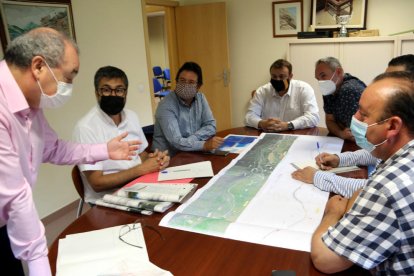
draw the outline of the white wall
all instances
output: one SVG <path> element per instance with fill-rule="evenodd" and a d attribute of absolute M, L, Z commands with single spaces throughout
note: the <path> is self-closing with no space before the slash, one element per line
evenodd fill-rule
<path fill-rule="evenodd" d="M 93 76 L 98 67 L 110 64 L 124 69 L 130 80 L 130 86 L 127 106 L 138 113 L 143 125 L 151 124 L 153 120 L 152 116 L 145 51 L 141 4 L 140 0 L 72 0 L 72 5 L 77 41 L 81 50 L 81 67 L 79 75 L 75 81 L 75 92 L 72 100 L 63 109 L 47 112 L 48 121 L 63 139 L 70 139 L 73 127 L 77 121 L 95 102 L 93 91 Z M 272 0 L 226 0 L 228 13 L 228 26 L 232 84 L 232 122 L 234 127 L 243 125 L 244 115 L 251 91 L 269 80 L 268 68 L 273 61 L 279 58 L 285 58 L 287 49 L 286 38 L 272 38 Z M 64 166 L 43 165 L 40 171 L 37 187 L 33 192 L 41 218 L 77 199 L 77 195 L 70 178 L 70 167 Z M 414 1 L 410 0 L 368 0 L 367 29 L 380 29 L 380 34 L 385 35 L 414 28 L 412 18 L 414 7 Z M 304 15 L 305 29 L 309 23 L 311 0 L 304 0 Z M 180 0 L 181 4 L 219 2 L 214 0 Z"/>
<path fill-rule="evenodd" d="M 232 90 L 232 123 L 234 127 L 243 125 L 244 116 L 250 96 L 250 92 L 269 80 L 268 70 L 272 62 L 280 58 L 286 58 L 287 48 L 286 40 L 292 38 L 273 38 L 272 21 L 272 0 L 190 0 L 180 0 L 180 5 L 219 2 L 226 2 L 228 19 L 228 25 Z M 395 0 L 391 1 L 379 0 L 369 0 L 367 12 L 367 29 L 379 29 L 382 36 L 414 28 L 414 22 L 412 18 L 412 12 L 414 8 L 414 0 Z M 310 21 L 311 0 L 303 0 L 303 10 L 304 28 L 306 31 Z M 313 76 L 314 72 L 308 72 Z M 292 72 L 295 74 L 295 67 Z M 316 87 L 315 92 L 319 93 Z"/>
<path fill-rule="evenodd" d="M 152 66 L 159 66 L 163 69 L 169 67 L 168 58 L 168 54 L 166 46 L 167 41 L 166 36 L 164 25 L 165 25 L 164 19 L 164 15 L 158 15 L 156 16 L 152 16 L 148 17 L 148 30 L 149 40 L 150 54 Z"/>
<path fill-rule="evenodd" d="M 124 0 L 120 1 L 112 0 L 72 0 L 72 7 L 77 41 L 81 52 L 80 60 L 81 64 L 79 74 L 75 80 L 74 94 L 70 102 L 63 108 L 56 110 L 48 110 L 46 114 L 50 124 L 63 139 L 71 139 L 72 131 L 76 123 L 96 102 L 94 93 L 93 78 L 96 71 L 100 66 L 111 65 L 116 66 L 124 70 L 128 76 L 130 84 L 128 96 L 127 107 L 136 111 L 143 126 L 153 123 L 149 88 L 141 6 L 140 0 Z M 72 202 L 78 197 L 72 183 L 70 176 L 71 166 L 42 165 L 34 195 L 40 216 L 43 217 Z"/>

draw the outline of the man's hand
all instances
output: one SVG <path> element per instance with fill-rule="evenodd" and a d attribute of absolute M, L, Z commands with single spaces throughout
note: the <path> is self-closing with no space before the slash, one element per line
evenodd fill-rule
<path fill-rule="evenodd" d="M 292 173 L 292 177 L 297 180 L 310 184 L 314 184 L 313 183 L 314 176 L 317 170 L 314 168 L 309 166 L 302 169 L 296 170 L 296 171 Z"/>
<path fill-rule="evenodd" d="M 344 257 L 341 256 L 334 252 L 326 246 L 321 237 L 328 229 L 330 227 L 336 224 L 343 216 L 346 211 L 348 200 L 338 195 L 337 195 L 330 198 L 326 206 L 324 216 L 320 224 L 313 234 L 311 245 L 311 258 L 316 268 L 322 272 L 331 274 L 337 272 L 342 271 L 352 266 L 354 264 Z"/>
<path fill-rule="evenodd" d="M 346 128 L 342 130 L 341 130 L 339 134 L 339 137 L 345 140 L 347 140 L 355 142 L 355 138 L 352 133 L 350 129 L 351 128 Z"/>
<path fill-rule="evenodd" d="M 329 170 L 333 168 L 335 168 L 339 166 L 339 158 L 336 154 L 322 153 L 318 155 L 315 158 L 316 163 L 320 169 L 321 168 L 323 170 Z"/>
<path fill-rule="evenodd" d="M 139 175 L 142 175 L 158 171 L 162 168 L 161 167 L 157 158 L 153 157 L 148 157 L 144 162 L 136 166 Z"/>
<path fill-rule="evenodd" d="M 154 152 L 149 154 L 149 158 L 156 158 L 159 164 L 161 170 L 165 169 L 169 165 L 170 157 L 168 154 L 168 150 L 162 152 L 157 149 Z"/>
<path fill-rule="evenodd" d="M 224 142 L 224 138 L 216 136 L 215 136 L 211 138 L 207 140 L 206 140 L 203 146 L 203 151 L 211 151 L 219 147 Z"/>
<path fill-rule="evenodd" d="M 107 144 L 109 159 L 116 160 L 131 160 L 133 156 L 137 155 L 136 150 L 138 150 L 141 143 L 142 142 L 138 140 L 130 141 L 121 141 L 129 134 L 126 132 L 110 140 Z"/>
<path fill-rule="evenodd" d="M 259 128 L 263 129 L 264 131 L 271 132 L 279 132 L 288 130 L 288 123 L 282 121 L 277 118 L 267 118 L 269 119 L 261 120 L 259 123 Z"/>

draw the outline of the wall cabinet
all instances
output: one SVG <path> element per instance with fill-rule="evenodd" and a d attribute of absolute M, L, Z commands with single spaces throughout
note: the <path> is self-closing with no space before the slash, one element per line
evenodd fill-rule
<path fill-rule="evenodd" d="M 376 76 L 384 71 L 389 61 L 394 57 L 405 54 L 414 54 L 414 35 L 408 36 L 382 37 L 361 37 L 339 38 L 307 39 L 294 39 L 288 41 L 288 46 L 287 59 L 293 64 L 293 78 L 306 81 L 314 88 L 320 112 L 321 119 L 320 126 L 325 127 L 325 115 L 323 109 L 323 104 L 322 97 L 319 91 L 318 84 L 314 76 L 315 63 L 318 59 L 329 56 L 335 57 L 339 59 L 345 71 L 359 78 L 368 85 L 372 80 Z"/>

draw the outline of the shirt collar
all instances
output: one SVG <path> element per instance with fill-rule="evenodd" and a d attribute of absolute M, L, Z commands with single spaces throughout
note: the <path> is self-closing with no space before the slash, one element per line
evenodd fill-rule
<path fill-rule="evenodd" d="M 25 111 L 28 113 L 30 112 L 30 107 L 24 95 L 11 72 L 5 60 L 0 61 L 0 90 L 3 94 L 10 111 L 14 113 Z"/>
<path fill-rule="evenodd" d="M 292 83 L 293 79 L 292 78 L 289 82 L 289 85 L 287 93 L 282 96 L 280 96 L 278 92 L 275 89 L 269 81 L 269 83 L 274 92 L 273 95 L 273 97 L 277 97 L 281 98 L 286 95 L 292 96 L 291 95 L 292 87 Z"/>
<path fill-rule="evenodd" d="M 411 148 L 414 148 L 414 139 L 410 141 L 401 148 L 389 158 L 381 163 L 379 166 L 379 167 L 383 167 L 388 165 L 392 163 L 392 162 L 398 158 L 406 152 Z"/>
<path fill-rule="evenodd" d="M 194 95 L 194 99 L 193 102 L 189 105 L 188 106 L 184 100 L 182 100 L 175 92 L 174 94 L 178 100 L 180 104 L 188 108 L 191 108 L 193 106 L 194 102 L 196 102 L 198 97 L 196 96 L 201 92 L 197 92 L 195 96 Z"/>
<path fill-rule="evenodd" d="M 107 123 L 115 125 L 113 124 L 115 124 L 111 117 L 107 114 L 100 108 L 99 104 L 97 104 L 96 107 L 97 111 L 102 119 L 104 121 Z M 126 123 L 127 121 L 126 115 L 124 109 L 121 112 L 121 121 L 118 127 L 120 127 Z"/>

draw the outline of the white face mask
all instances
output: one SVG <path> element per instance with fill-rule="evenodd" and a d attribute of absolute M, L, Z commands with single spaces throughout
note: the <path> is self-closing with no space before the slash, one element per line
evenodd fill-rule
<path fill-rule="evenodd" d="M 321 94 L 324 96 L 330 95 L 334 93 L 336 90 L 336 85 L 332 80 L 336 73 L 336 71 L 332 76 L 330 80 L 326 80 L 318 81 Z"/>
<path fill-rule="evenodd" d="M 37 79 L 37 83 L 41 91 L 40 106 L 38 107 L 43 108 L 57 108 L 63 106 L 70 98 L 72 94 L 73 84 L 58 81 L 53 72 L 45 60 L 45 63 L 51 73 L 57 84 L 57 89 L 56 93 L 50 96 L 44 93 L 39 81 Z"/>

